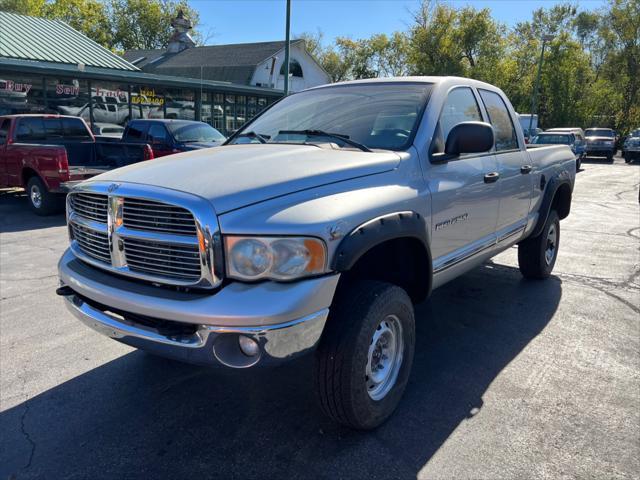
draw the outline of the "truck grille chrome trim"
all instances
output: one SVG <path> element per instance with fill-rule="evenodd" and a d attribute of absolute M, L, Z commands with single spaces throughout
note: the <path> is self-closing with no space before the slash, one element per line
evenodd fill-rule
<path fill-rule="evenodd" d="M 72 250 L 77 257 L 95 266 L 119 274 L 166 285 L 203 288 L 213 288 L 221 284 L 222 260 L 222 250 L 218 222 L 212 207 L 204 200 L 189 194 L 165 190 L 160 188 L 134 185 L 119 185 L 117 189 L 108 190 L 111 184 L 98 182 L 79 185 L 69 195 L 67 201 L 67 217 Z"/>

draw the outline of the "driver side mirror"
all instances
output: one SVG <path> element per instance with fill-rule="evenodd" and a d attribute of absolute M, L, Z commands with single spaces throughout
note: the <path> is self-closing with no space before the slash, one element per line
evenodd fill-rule
<path fill-rule="evenodd" d="M 462 154 L 487 152 L 494 146 L 494 133 L 493 128 L 490 124 L 483 122 L 471 121 L 469 122 L 462 122 L 454 126 L 448 134 L 445 144 L 444 153 L 437 153 L 432 155 L 432 163 L 443 163 L 458 157 Z"/>

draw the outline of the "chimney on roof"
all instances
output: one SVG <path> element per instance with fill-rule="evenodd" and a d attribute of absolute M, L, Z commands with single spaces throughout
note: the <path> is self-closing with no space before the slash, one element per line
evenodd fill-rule
<path fill-rule="evenodd" d="M 189 30 L 193 28 L 192 23 L 189 19 L 185 18 L 183 10 L 181 8 L 178 12 L 177 17 L 171 21 L 171 26 L 175 29 L 169 41 L 167 49 L 168 53 L 176 53 L 195 46 L 195 43 L 189 34 Z"/>

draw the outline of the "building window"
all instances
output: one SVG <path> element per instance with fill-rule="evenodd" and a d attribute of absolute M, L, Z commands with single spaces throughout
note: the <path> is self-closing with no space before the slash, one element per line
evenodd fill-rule
<path fill-rule="evenodd" d="M 303 78 L 303 71 L 301 66 L 299 62 L 295 59 L 291 59 L 289 63 L 289 74 L 294 77 Z M 280 70 L 280 75 L 285 75 L 285 64 L 283 63 Z"/>
<path fill-rule="evenodd" d="M 236 102 L 235 95 L 231 95 L 227 94 L 225 97 L 225 129 L 224 134 L 227 135 L 231 134 L 237 128 L 235 115 L 236 109 Z"/>
<path fill-rule="evenodd" d="M 257 115 L 258 110 L 257 109 L 257 98 L 253 96 L 249 96 L 248 98 L 247 96 L 247 120 L 250 120 Z"/>
<path fill-rule="evenodd" d="M 93 123 L 105 123 L 117 125 L 125 125 L 130 118 L 128 85 L 108 82 L 104 82 L 98 80 L 92 81 L 91 88 L 91 99 L 92 105 Z M 83 113 L 83 118 L 86 119 Z"/>
<path fill-rule="evenodd" d="M 132 110 L 132 118 L 165 118 L 165 91 L 162 87 L 152 86 L 133 85 L 131 98 Z"/>
<path fill-rule="evenodd" d="M 171 119 L 195 120 L 195 93 L 193 90 L 181 89 L 170 89 L 166 91 L 165 100 L 165 109 L 164 118 Z"/>
<path fill-rule="evenodd" d="M 0 72 L 0 115 L 28 113 L 44 113 L 48 111 L 44 99 L 43 81 L 42 77 L 30 77 L 22 75 L 16 76 Z"/>

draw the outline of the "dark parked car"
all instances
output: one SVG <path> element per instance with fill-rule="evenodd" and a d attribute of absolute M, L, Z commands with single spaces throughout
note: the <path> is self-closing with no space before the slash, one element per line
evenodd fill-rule
<path fill-rule="evenodd" d="M 586 143 L 586 156 L 593 157 L 606 157 L 608 161 L 612 163 L 616 151 L 615 142 L 616 144 L 615 132 L 609 128 L 590 128 L 585 131 Z"/>
<path fill-rule="evenodd" d="M 128 123 L 123 136 L 124 142 L 148 143 L 152 147 L 155 158 L 181 152 L 214 147 L 221 145 L 226 139 L 220 132 L 204 122 L 183 120 L 165 119 L 148 119 L 144 120 L 133 120 Z"/>

